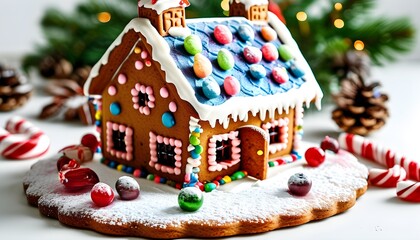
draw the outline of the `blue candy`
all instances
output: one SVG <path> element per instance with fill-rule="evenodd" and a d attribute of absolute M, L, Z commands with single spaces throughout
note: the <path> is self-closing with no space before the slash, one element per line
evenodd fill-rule
<path fill-rule="evenodd" d="M 254 64 L 250 66 L 250 72 L 252 76 L 256 79 L 260 79 L 265 77 L 267 73 L 266 74 L 266 70 L 262 65 L 258 64 Z"/>
<path fill-rule="evenodd" d="M 119 103 L 118 102 L 114 102 L 110 104 L 110 111 L 112 115 L 119 115 L 121 112 L 121 107 Z"/>
<path fill-rule="evenodd" d="M 237 31 L 240 38 L 244 41 L 253 41 L 254 39 L 254 31 L 249 25 L 243 24 L 241 25 L 240 25 Z"/>
<path fill-rule="evenodd" d="M 218 98 L 216 97 L 220 96 L 221 91 L 220 87 L 216 81 L 212 78 L 208 78 L 204 80 L 202 84 L 202 90 L 205 96 L 209 99 Z"/>
<path fill-rule="evenodd" d="M 162 123 L 165 127 L 170 128 L 174 126 L 175 124 L 175 119 L 172 113 L 170 112 L 165 112 L 162 116 Z"/>

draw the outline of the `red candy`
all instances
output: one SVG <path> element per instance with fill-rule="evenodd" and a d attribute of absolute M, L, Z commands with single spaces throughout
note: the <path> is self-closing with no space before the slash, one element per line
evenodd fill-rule
<path fill-rule="evenodd" d="M 238 93 L 239 93 L 241 87 L 240 83 L 236 78 L 232 76 L 229 76 L 224 79 L 224 83 L 223 86 L 226 93 L 231 96 L 235 95 Z"/>
<path fill-rule="evenodd" d="M 288 187 L 290 191 L 291 194 L 298 196 L 304 196 L 309 193 L 310 190 L 312 186 L 312 182 L 305 174 L 301 173 L 296 173 L 289 178 L 288 183 Z"/>
<path fill-rule="evenodd" d="M 92 170 L 88 168 L 77 168 L 75 169 L 69 169 L 64 171 L 60 171 L 59 173 L 59 177 L 60 181 L 67 189 L 72 190 L 77 190 L 93 186 L 94 185 L 99 182 L 99 179 L 96 173 Z"/>
<path fill-rule="evenodd" d="M 400 182 L 398 182 L 396 190 L 397 194 L 398 197 L 403 200 L 413 202 L 420 202 L 420 182 L 402 181 Z"/>
<path fill-rule="evenodd" d="M 57 167 L 58 171 L 63 171 L 71 169 L 75 169 L 80 167 L 80 165 L 76 160 L 65 157 L 67 156 L 63 156 L 59 158 L 57 162 Z"/>
<path fill-rule="evenodd" d="M 91 198 L 94 203 L 99 207 L 103 207 L 107 206 L 113 202 L 114 198 L 114 193 L 111 187 L 105 183 L 99 182 L 95 184 L 91 190 Z"/>
<path fill-rule="evenodd" d="M 80 163 L 82 163 L 90 161 L 93 159 L 93 151 L 89 147 L 82 145 L 77 145 L 73 146 L 69 146 L 59 151 L 61 152 L 66 156 L 72 159 L 74 159 Z"/>
<path fill-rule="evenodd" d="M 255 64 L 260 62 L 262 58 L 262 53 L 260 49 L 250 46 L 246 46 L 244 49 L 243 53 L 244 57 L 248 63 Z"/>
<path fill-rule="evenodd" d="M 307 162 L 309 166 L 313 167 L 317 167 L 318 166 L 324 162 L 326 157 L 325 153 L 321 148 L 317 147 L 311 147 L 310 149 L 309 147 L 305 153 L 305 157 Z"/>
<path fill-rule="evenodd" d="M 395 165 L 395 166 L 387 170 L 381 169 L 376 169 L 374 168 L 369 170 L 369 180 L 370 184 L 379 187 L 387 188 L 391 188 L 396 187 L 398 182 L 403 181 L 407 179 L 407 175 L 405 169 L 398 165 Z"/>
<path fill-rule="evenodd" d="M 279 58 L 279 54 L 277 49 L 274 44 L 271 43 L 267 43 L 263 45 L 261 49 L 262 53 L 263 56 L 265 60 L 271 62 L 276 60 Z"/>
<path fill-rule="evenodd" d="M 92 134 L 87 134 L 82 137 L 81 142 L 82 145 L 88 147 L 93 151 L 91 152 L 95 152 L 97 147 L 99 146 L 99 142 L 96 136 Z"/>
<path fill-rule="evenodd" d="M 321 143 L 320 146 L 324 151 L 329 150 L 335 153 L 338 153 L 340 146 L 339 148 L 339 144 L 337 140 L 328 136 L 327 135 Z"/>
<path fill-rule="evenodd" d="M 231 43 L 233 38 L 232 34 L 230 30 L 227 26 L 223 25 L 219 25 L 215 27 L 214 32 L 214 36 L 218 43 L 223 44 L 223 45 Z"/>
<path fill-rule="evenodd" d="M 273 80 L 280 84 L 287 83 L 285 82 L 289 81 L 289 76 L 287 71 L 286 68 L 282 67 L 275 67 L 274 69 L 273 67 L 272 74 Z"/>

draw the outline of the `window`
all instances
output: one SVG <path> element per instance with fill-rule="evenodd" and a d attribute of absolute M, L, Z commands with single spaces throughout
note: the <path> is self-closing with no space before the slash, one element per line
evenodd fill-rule
<path fill-rule="evenodd" d="M 267 5 L 263 5 L 259 6 L 252 6 L 250 10 L 250 20 L 253 21 L 263 21 L 267 20 L 268 15 L 267 14 Z"/>
<path fill-rule="evenodd" d="M 155 169 L 164 173 L 179 175 L 181 174 L 182 161 L 182 141 L 178 140 L 178 139 L 166 137 L 150 132 L 149 137 L 150 156 L 149 166 L 154 167 Z"/>
<path fill-rule="evenodd" d="M 268 132 L 270 139 L 269 152 L 272 154 L 276 152 L 280 151 L 286 148 L 288 143 L 288 134 L 289 126 L 288 128 L 289 120 L 289 119 L 285 117 L 286 118 L 272 119 L 271 121 L 264 124 L 262 126 L 263 129 Z"/>
<path fill-rule="evenodd" d="M 238 137 L 238 131 L 232 131 L 232 132 L 224 134 L 215 135 L 210 138 L 208 146 L 208 165 L 209 163 L 208 171 L 220 171 L 228 168 L 240 162 L 241 157 L 240 140 Z"/>
<path fill-rule="evenodd" d="M 155 106 L 155 98 L 153 93 L 153 89 L 152 87 L 143 85 L 139 83 L 136 83 L 134 87 L 134 88 L 131 89 L 132 100 L 133 104 L 133 108 L 137 110 L 142 114 L 146 115 L 150 115 L 151 111 Z"/>
<path fill-rule="evenodd" d="M 131 161 L 133 158 L 133 129 L 122 124 L 119 124 L 108 121 L 106 124 L 106 151 L 112 155 L 124 160 Z"/>

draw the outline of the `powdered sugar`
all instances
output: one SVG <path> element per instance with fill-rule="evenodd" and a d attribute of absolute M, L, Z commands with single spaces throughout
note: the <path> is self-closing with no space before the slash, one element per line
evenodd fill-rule
<path fill-rule="evenodd" d="M 236 181 L 210 193 L 204 193 L 204 205 L 196 212 L 184 212 L 179 208 L 177 199 L 179 190 L 143 179 L 136 179 L 141 187 L 141 197 L 131 201 L 126 201 L 116 198 L 110 206 L 100 208 L 95 206 L 90 198 L 90 191 L 80 192 L 66 192 L 65 187 L 57 180 L 56 160 L 59 156 L 36 163 L 26 175 L 24 179 L 24 184 L 29 186 L 25 194 L 32 196 L 40 196 L 38 205 L 53 208 L 57 207 L 60 215 L 69 216 L 81 216 L 92 219 L 97 222 L 116 226 L 125 224 L 146 226 L 156 229 L 162 229 L 185 226 L 199 222 L 205 227 L 246 222 L 261 223 L 284 216 L 301 216 L 310 213 L 314 210 L 326 210 L 336 206 L 338 202 L 344 202 L 353 200 L 357 190 L 365 188 L 367 184 L 367 169 L 362 165 L 351 155 L 341 150 L 338 156 L 328 153 L 326 162 L 316 168 L 307 167 L 303 164 L 295 164 L 282 170 L 278 168 L 272 169 L 268 179 L 263 181 L 257 181 L 249 178 Z M 287 186 L 288 177 L 297 172 L 302 172 L 312 180 L 312 190 L 304 197 L 297 197 L 289 194 Z M 111 186 L 124 174 L 104 166 L 96 161 L 84 164 L 97 173 L 101 181 Z"/>

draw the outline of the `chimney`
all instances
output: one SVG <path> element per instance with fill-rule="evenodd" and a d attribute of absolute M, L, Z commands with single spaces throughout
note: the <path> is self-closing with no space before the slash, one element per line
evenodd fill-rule
<path fill-rule="evenodd" d="M 268 20 L 268 0 L 229 0 L 230 2 L 229 13 L 230 16 L 241 16 L 246 18 L 251 21 L 263 21 L 267 22 Z"/>
<path fill-rule="evenodd" d="M 190 5 L 188 0 L 178 0 L 174 1 L 160 0 L 138 0 L 138 14 L 140 18 L 148 18 L 161 36 L 165 36 L 169 35 L 168 32 L 171 27 L 186 27 L 185 18 L 185 7 L 188 7 Z"/>

